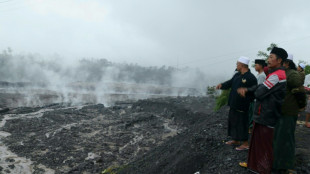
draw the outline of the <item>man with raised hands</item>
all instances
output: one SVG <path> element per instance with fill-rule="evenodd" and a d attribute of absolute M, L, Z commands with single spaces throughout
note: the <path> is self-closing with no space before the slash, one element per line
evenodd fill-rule
<path fill-rule="evenodd" d="M 248 112 L 250 103 L 254 100 L 254 94 L 250 93 L 242 97 L 237 93 L 237 89 L 241 87 L 250 87 L 257 84 L 256 78 L 251 72 L 248 66 L 249 62 L 250 62 L 249 58 L 243 56 L 238 59 L 237 64 L 237 71 L 231 79 L 223 83 L 217 85 L 216 89 L 231 89 L 229 97 L 228 104 L 230 107 L 228 118 L 228 135 L 233 139 L 225 143 L 228 145 L 241 145 L 237 147 L 236 146 L 236 150 L 248 150 L 249 147 L 248 142 L 248 130 L 249 126 L 248 122 Z"/>

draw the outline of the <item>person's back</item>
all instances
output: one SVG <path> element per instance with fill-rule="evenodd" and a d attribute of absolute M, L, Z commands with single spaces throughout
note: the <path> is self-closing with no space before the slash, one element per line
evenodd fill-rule
<path fill-rule="evenodd" d="M 282 105 L 282 114 L 285 115 L 297 115 L 299 111 L 299 107 L 297 103 L 296 99 L 291 90 L 298 87 L 302 86 L 302 80 L 300 74 L 295 70 L 291 69 L 287 69 L 285 70 L 287 78 L 286 92 L 284 101 Z"/>
<path fill-rule="evenodd" d="M 281 108 L 282 114 L 278 120 L 275 128 L 274 135 L 274 139 L 273 148 L 274 154 L 273 169 L 279 172 L 286 171 L 286 172 L 290 171 L 294 169 L 295 159 L 295 133 L 296 123 L 298 116 L 299 109 L 305 105 L 306 100 L 306 96 L 304 90 L 303 83 L 300 75 L 296 68 L 295 64 L 292 60 L 288 60 L 284 62 L 285 71 L 287 78 L 285 98 Z"/>
<path fill-rule="evenodd" d="M 303 85 L 304 83 L 305 78 L 305 74 L 304 70 L 306 66 L 304 63 L 299 63 L 297 69 L 298 73 L 299 72 L 302 82 Z"/>
<path fill-rule="evenodd" d="M 306 72 L 302 71 L 300 72 L 299 73 L 299 74 L 301 78 L 302 84 L 304 84 L 305 78 L 305 73 Z"/>

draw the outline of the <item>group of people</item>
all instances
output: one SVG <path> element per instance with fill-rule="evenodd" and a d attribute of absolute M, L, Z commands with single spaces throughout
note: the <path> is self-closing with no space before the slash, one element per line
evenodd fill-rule
<path fill-rule="evenodd" d="M 248 169 L 256 173 L 287 173 L 294 172 L 295 154 L 295 128 L 299 112 L 305 107 L 306 100 L 303 86 L 305 77 L 304 69 L 305 65 L 302 63 L 296 66 L 293 60 L 293 56 L 289 54 L 282 48 L 274 47 L 271 51 L 267 61 L 260 59 L 255 59 L 255 69 L 258 73 L 256 77 L 251 73 L 249 66 L 250 60 L 246 57 L 239 57 L 235 73 L 231 79 L 216 86 L 216 89 L 231 89 L 228 102 L 230 108 L 228 118 L 228 134 L 232 139 L 226 142 L 227 145 L 236 145 L 236 150 L 248 150 L 248 155 L 247 162 L 240 162 L 239 165 Z M 249 133 L 251 133 L 250 144 L 248 141 L 249 137 Z"/>

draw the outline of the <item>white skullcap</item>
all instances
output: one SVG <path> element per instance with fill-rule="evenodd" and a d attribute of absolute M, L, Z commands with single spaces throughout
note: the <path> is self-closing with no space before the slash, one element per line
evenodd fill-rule
<path fill-rule="evenodd" d="M 248 57 L 241 56 L 238 60 L 238 62 L 248 65 L 250 60 Z"/>
<path fill-rule="evenodd" d="M 288 54 L 288 55 L 287 59 L 290 60 L 294 61 L 293 60 L 293 55 L 292 54 Z"/>
<path fill-rule="evenodd" d="M 299 63 L 299 66 L 303 69 L 305 69 L 305 64 L 303 63 Z"/>

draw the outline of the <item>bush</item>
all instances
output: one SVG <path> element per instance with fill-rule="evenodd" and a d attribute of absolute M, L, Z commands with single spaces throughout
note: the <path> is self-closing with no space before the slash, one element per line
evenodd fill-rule
<path fill-rule="evenodd" d="M 228 100 L 230 92 L 230 88 L 229 90 L 223 90 L 220 96 L 216 97 L 216 105 L 214 110 L 217 111 L 222 107 L 223 107 L 223 106 L 228 104 Z"/>

